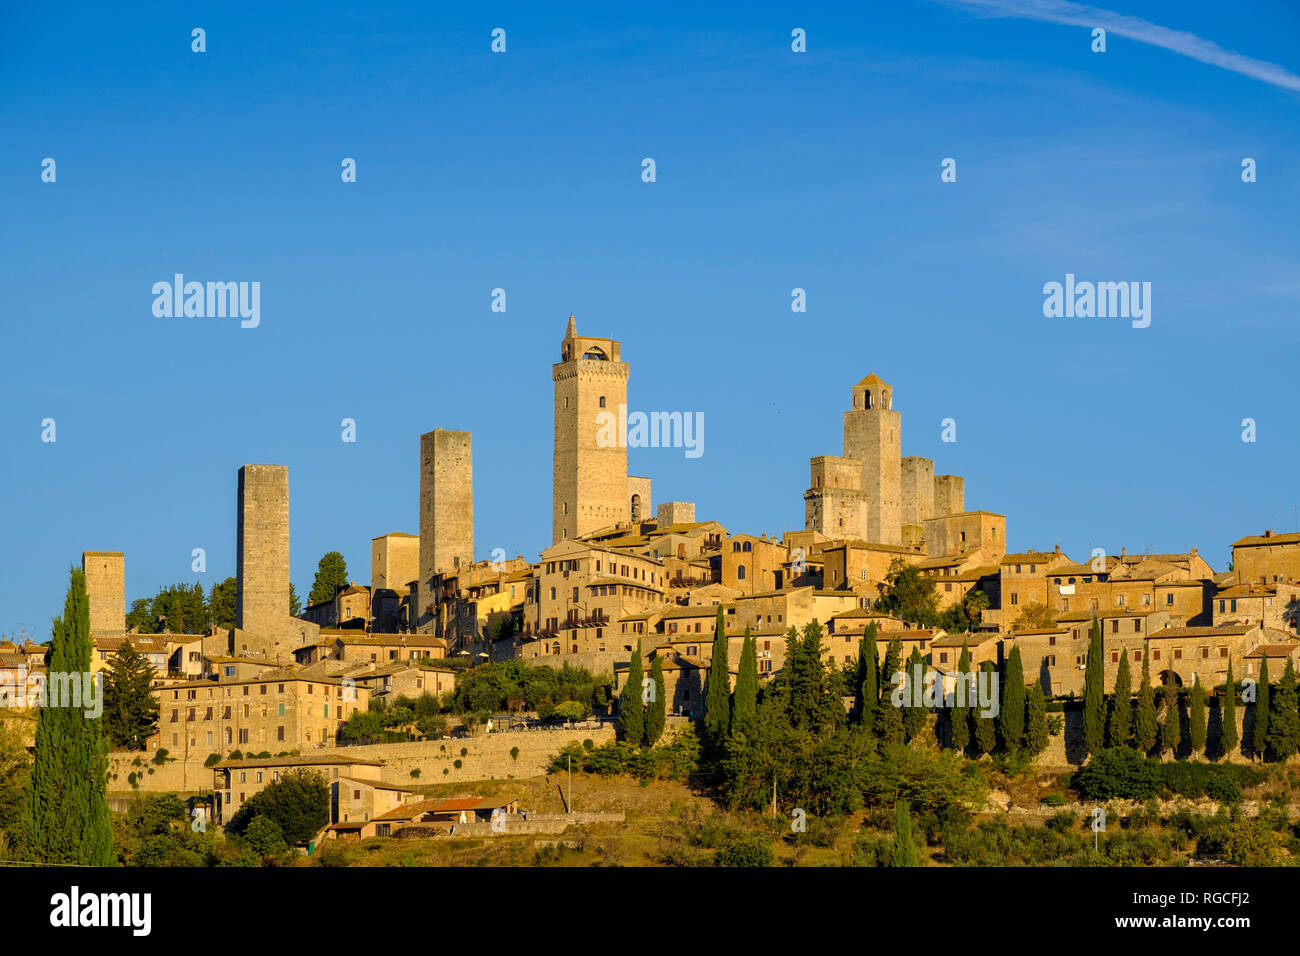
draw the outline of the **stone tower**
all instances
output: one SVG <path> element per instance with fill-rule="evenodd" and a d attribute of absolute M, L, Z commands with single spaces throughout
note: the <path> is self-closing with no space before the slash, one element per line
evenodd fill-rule
<path fill-rule="evenodd" d="M 124 553 L 115 551 L 83 551 L 83 571 L 85 575 L 89 606 L 90 630 L 93 635 L 112 635 L 125 633 Z"/>
<path fill-rule="evenodd" d="M 844 457 L 862 462 L 861 489 L 867 497 L 867 537 L 870 542 L 901 545 L 901 415 L 892 409 L 892 388 L 875 374 L 870 374 L 852 388 L 852 408 L 844 413 Z"/>
<path fill-rule="evenodd" d="M 289 620 L 289 479 L 287 466 L 247 464 L 238 471 L 237 575 L 238 584 L 236 626 L 252 635 L 258 645 L 277 640 Z"/>
<path fill-rule="evenodd" d="M 419 589 L 416 619 L 422 623 L 430 600 L 430 580 L 437 574 L 470 567 L 474 552 L 472 447 L 470 432 L 436 429 L 420 436 Z"/>
<path fill-rule="evenodd" d="M 553 543 L 631 520 L 625 429 L 629 365 L 620 361 L 620 343 L 608 338 L 579 337 L 571 314 L 561 348 L 561 361 L 553 366 L 554 396 Z"/>

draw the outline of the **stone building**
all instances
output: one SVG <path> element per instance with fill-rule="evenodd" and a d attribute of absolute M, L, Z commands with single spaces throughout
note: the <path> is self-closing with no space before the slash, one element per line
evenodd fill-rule
<path fill-rule="evenodd" d="M 371 566 L 372 572 L 371 587 L 373 591 L 394 590 L 407 587 L 420 578 L 420 539 L 418 535 L 401 532 L 393 532 L 372 539 Z"/>
<path fill-rule="evenodd" d="M 1267 529 L 1262 535 L 1244 537 L 1233 543 L 1233 567 L 1238 583 L 1245 584 L 1287 582 L 1300 581 L 1300 533 L 1277 534 Z"/>
<path fill-rule="evenodd" d="M 341 724 L 355 711 L 367 709 L 370 695 L 364 687 L 344 684 L 340 679 L 320 676 L 308 678 L 287 669 L 244 680 L 194 681 L 170 685 L 159 693 L 160 711 L 158 730 L 148 741 L 148 750 L 167 749 L 173 758 L 188 759 L 236 749 L 273 752 L 315 748 L 332 743 Z"/>

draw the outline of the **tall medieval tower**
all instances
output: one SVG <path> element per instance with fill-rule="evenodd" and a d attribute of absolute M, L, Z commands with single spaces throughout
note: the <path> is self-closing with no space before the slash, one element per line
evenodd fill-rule
<path fill-rule="evenodd" d="M 269 642 L 277 639 L 289 616 L 289 485 L 288 466 L 248 464 L 238 470 L 237 559 L 237 582 L 236 627 L 251 632 L 256 642 Z"/>
<path fill-rule="evenodd" d="M 472 436 L 470 432 L 439 429 L 420 435 L 420 490 L 418 566 L 419 579 L 414 619 L 420 627 L 428 623 L 427 611 L 432 600 L 432 580 L 435 575 L 469 568 L 473 561 L 474 545 Z"/>
<path fill-rule="evenodd" d="M 852 388 L 852 408 L 844 413 L 844 457 L 862 462 L 862 490 L 867 496 L 867 533 L 869 541 L 897 545 L 901 544 L 902 495 L 901 436 L 901 415 L 892 409 L 892 387 L 872 373 Z"/>
<path fill-rule="evenodd" d="M 625 435 L 628 365 L 620 361 L 620 343 L 612 339 L 577 336 L 575 321 L 571 314 L 561 348 L 561 361 L 553 366 L 554 396 L 553 543 L 631 520 Z"/>

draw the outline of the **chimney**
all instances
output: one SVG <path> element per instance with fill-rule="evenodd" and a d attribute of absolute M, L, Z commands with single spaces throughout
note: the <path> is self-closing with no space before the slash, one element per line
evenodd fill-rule
<path fill-rule="evenodd" d="M 1054 546 L 1054 553 L 1056 554 L 1060 554 L 1061 550 L 1059 543 Z"/>
<path fill-rule="evenodd" d="M 1123 547 L 1121 549 L 1121 553 L 1120 557 L 1123 558 L 1126 556 L 1126 549 L 1127 548 Z"/>
<path fill-rule="evenodd" d="M 1271 537 L 1273 533 L 1271 529 L 1269 530 L 1265 530 L 1264 535 L 1262 535 L 1266 538 L 1271 538 Z"/>

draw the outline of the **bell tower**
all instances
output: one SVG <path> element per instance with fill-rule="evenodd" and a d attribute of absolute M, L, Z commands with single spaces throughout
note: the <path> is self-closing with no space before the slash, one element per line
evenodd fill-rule
<path fill-rule="evenodd" d="M 561 346 L 561 361 L 553 366 L 554 400 L 553 514 L 553 542 L 576 537 L 631 520 L 626 446 L 625 442 L 628 365 L 620 360 L 620 342 L 611 339 L 577 336 L 575 319 L 571 314 Z"/>
<path fill-rule="evenodd" d="M 901 544 L 901 415 L 892 408 L 892 388 L 875 374 L 870 374 L 852 388 L 852 407 L 844 413 L 844 457 L 860 461 L 862 470 L 861 488 L 867 499 L 867 533 L 869 541 L 897 545 Z"/>

